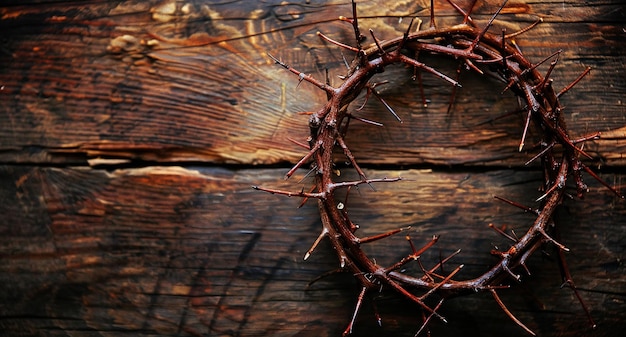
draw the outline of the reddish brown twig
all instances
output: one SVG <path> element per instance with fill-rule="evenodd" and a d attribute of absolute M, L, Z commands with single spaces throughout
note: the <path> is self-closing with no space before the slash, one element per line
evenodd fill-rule
<path fill-rule="evenodd" d="M 320 38 L 355 54 L 340 85 L 333 87 L 291 67 L 270 55 L 273 61 L 305 81 L 317 86 L 327 94 L 328 102 L 311 115 L 309 121 L 310 138 L 308 151 L 287 173 L 287 179 L 308 162 L 312 162 L 315 182 L 312 190 L 295 192 L 258 187 L 254 188 L 276 194 L 317 199 L 322 225 L 320 234 L 303 258 L 308 258 L 322 239 L 328 237 L 338 256 L 340 269 L 354 275 L 360 286 L 355 308 L 344 335 L 351 333 L 363 302 L 368 292 L 391 289 L 418 306 L 424 311 L 423 322 L 416 336 L 424 330 L 433 317 L 446 321 L 438 312 L 445 298 L 477 292 L 489 292 L 506 315 L 529 334 L 535 334 L 512 314 L 495 290 L 507 288 L 511 279 L 521 282 L 520 268 L 530 274 L 525 262 L 533 253 L 547 243 L 557 246 L 561 258 L 568 248 L 551 236 L 551 230 L 558 225 L 552 215 L 563 200 L 568 180 L 572 179 L 581 198 L 588 190 L 582 180 L 582 172 L 586 172 L 596 179 L 603 181 L 580 160 L 579 156 L 592 158 L 576 144 L 598 138 L 598 134 L 571 140 L 562 118 L 559 96 L 568 91 L 588 73 L 588 69 L 558 94 L 553 90 L 550 78 L 560 55 L 560 50 L 536 64 L 527 60 L 511 38 L 525 32 L 540 23 L 541 19 L 514 34 L 491 34 L 488 29 L 505 6 L 506 0 L 483 28 L 478 28 L 470 16 L 476 1 L 467 10 L 448 0 L 463 17 L 462 24 L 446 28 L 438 27 L 435 21 L 435 9 L 431 7 L 431 29 L 410 33 L 412 21 L 403 36 L 388 40 L 379 40 L 371 29 L 372 45 L 363 47 L 364 38 L 359 27 L 356 2 L 352 1 L 352 18 L 341 17 L 340 20 L 351 23 L 356 41 L 355 47 L 334 40 L 321 33 Z M 402 228 L 371 236 L 361 237 L 357 235 L 358 226 L 350 220 L 347 205 L 350 189 L 365 184 L 400 181 L 400 178 L 367 178 L 345 140 L 350 119 L 355 119 L 378 126 L 383 125 L 354 115 L 348 107 L 362 92 L 366 91 L 365 105 L 370 95 L 374 95 L 397 118 L 395 111 L 375 90 L 377 83 L 371 83 L 373 76 L 392 64 L 402 64 L 414 68 L 414 78 L 420 78 L 422 72 L 436 76 L 449 86 L 460 87 L 458 77 L 454 79 L 419 60 L 421 54 L 434 54 L 459 61 L 481 75 L 489 73 L 499 77 L 506 83 L 505 90 L 511 89 L 525 105 L 526 118 L 519 147 L 522 151 L 530 127 L 534 124 L 541 136 L 541 150 L 527 162 L 540 161 L 544 172 L 543 194 L 537 199 L 539 205 L 536 209 L 501 197 L 495 197 L 536 217 L 523 235 L 509 234 L 491 224 L 495 231 L 509 240 L 510 246 L 504 250 L 491 251 L 499 260 L 488 271 L 473 279 L 454 279 L 463 266 L 458 266 L 448 273 L 443 272 L 443 267 L 458 251 L 443 259 L 430 269 L 425 268 L 420 257 L 437 243 L 437 236 L 418 249 L 407 234 L 411 252 L 398 261 L 387 266 L 379 265 L 362 250 L 362 245 L 381 240 L 409 229 Z M 359 176 L 359 181 L 338 181 L 334 174 L 334 154 L 338 146 Z M 560 263 L 564 280 L 573 290 L 585 308 L 564 262 Z M 421 271 L 421 275 L 412 275 L 400 271 L 415 260 Z M 542 75 L 537 69 L 539 65 L 554 57 L 546 74 Z M 342 202 L 337 202 L 335 192 L 339 189 L 349 190 Z M 426 303 L 436 294 L 442 298 L 434 308 Z M 611 191 L 621 196 L 615 189 L 603 182 Z"/>

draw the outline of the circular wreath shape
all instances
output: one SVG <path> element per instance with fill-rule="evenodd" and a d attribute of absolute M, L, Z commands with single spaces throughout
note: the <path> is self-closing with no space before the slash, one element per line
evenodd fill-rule
<path fill-rule="evenodd" d="M 307 163 L 312 162 L 315 183 L 310 191 L 291 192 L 255 186 L 254 188 L 272 193 L 317 200 L 322 226 L 321 234 L 304 256 L 305 261 L 324 237 L 329 239 L 338 256 L 341 270 L 353 274 L 361 288 L 352 318 L 343 335 L 350 334 L 366 293 L 383 289 L 393 289 L 403 297 L 417 304 L 425 313 L 423 322 L 416 335 L 425 330 L 432 319 L 446 320 L 437 312 L 445 300 L 454 296 L 478 292 L 489 292 L 500 307 L 513 321 L 530 334 L 535 334 L 515 317 L 500 299 L 497 290 L 508 286 L 510 280 L 520 281 L 519 269 L 526 269 L 525 263 L 532 254 L 546 243 L 554 244 L 561 252 L 569 250 L 549 235 L 556 224 L 552 215 L 566 194 L 566 183 L 571 179 L 575 183 L 577 196 L 582 198 L 587 189 L 581 175 L 584 170 L 618 195 L 617 191 L 599 179 L 597 175 L 581 162 L 580 157 L 592 158 L 582 150 L 581 144 L 588 140 L 599 138 L 599 133 L 577 139 L 571 139 L 563 119 L 559 97 L 574 86 L 588 71 L 588 67 L 579 78 L 558 93 L 552 88 L 550 75 L 557 62 L 559 51 L 535 65 L 526 59 L 512 38 L 534 27 L 541 19 L 528 27 L 512 34 L 494 34 L 488 30 L 506 3 L 502 4 L 484 27 L 480 28 L 470 17 L 471 8 L 464 10 L 450 0 L 447 1 L 464 17 L 461 24 L 449 27 L 436 27 L 432 7 L 430 28 L 412 32 L 413 19 L 403 36 L 381 42 L 370 29 L 372 43 L 367 46 L 361 45 L 366 39 L 359 29 L 356 3 L 352 0 L 353 18 L 339 17 L 354 28 L 356 47 L 333 40 L 318 32 L 321 39 L 354 53 L 354 58 L 339 86 L 334 87 L 294 68 L 268 54 L 273 61 L 298 76 L 300 82 L 307 81 L 327 93 L 328 102 L 309 117 L 308 152 L 286 174 L 287 179 Z M 506 203 L 537 216 L 522 236 L 514 237 L 497 228 L 492 228 L 513 242 L 507 250 L 490 252 L 499 259 L 488 271 L 475 278 L 463 280 L 454 279 L 463 266 L 458 266 L 444 276 L 435 272 L 442 264 L 447 263 L 454 254 L 441 260 L 428 271 L 420 263 L 421 275 L 408 275 L 401 270 L 405 265 L 416 260 L 437 242 L 438 236 L 433 237 L 424 247 L 416 248 L 409 239 L 411 252 L 394 264 L 387 266 L 379 265 L 363 251 L 362 246 L 406 230 L 401 228 L 369 237 L 359 237 L 357 225 L 350 220 L 345 200 L 340 201 L 336 191 L 349 189 L 365 184 L 400 181 L 402 178 L 368 178 L 359 166 L 345 140 L 350 119 L 356 119 L 368 123 L 376 123 L 353 115 L 348 106 L 365 91 L 366 97 L 375 96 L 395 115 L 393 111 L 379 95 L 371 81 L 375 75 L 384 71 L 386 67 L 397 64 L 413 67 L 417 71 L 433 74 L 449 85 L 461 87 L 457 81 L 419 60 L 419 56 L 426 54 L 447 57 L 464 64 L 481 77 L 486 71 L 496 75 L 504 84 L 503 91 L 510 90 L 524 103 L 526 118 L 519 150 L 523 147 L 527 131 L 532 121 L 542 137 L 537 153 L 528 161 L 540 161 L 544 174 L 542 194 L 538 199 L 539 207 L 528 207 L 511 200 L 495 197 Z M 340 150 L 360 178 L 352 181 L 336 181 L 334 165 L 336 149 Z M 567 270 L 564 278 L 579 300 L 589 319 L 591 326 L 595 325 Z M 537 66 L 552 59 L 546 75 L 539 73 Z"/>

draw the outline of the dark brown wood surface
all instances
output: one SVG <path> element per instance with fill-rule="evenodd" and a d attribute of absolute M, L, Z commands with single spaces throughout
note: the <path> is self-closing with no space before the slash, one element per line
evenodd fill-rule
<path fill-rule="evenodd" d="M 339 336 L 350 318 L 357 294 L 351 275 L 330 275 L 307 288 L 308 282 L 339 265 L 331 247 L 324 242 L 307 262 L 301 259 L 321 230 L 315 204 L 311 200 L 299 209 L 300 200 L 254 192 L 252 185 L 298 190 L 309 187 L 304 170 L 286 182 L 283 174 L 304 152 L 288 139 L 306 140 L 307 115 L 325 101 L 324 94 L 272 63 L 267 52 L 322 80 L 327 67 L 334 84 L 343 70 L 342 51 L 316 37 L 317 30 L 348 44 L 353 38 L 350 26 L 335 19 L 340 15 L 351 16 L 349 1 L 5 1 L 0 6 L 0 305 L 0 336 Z M 494 194 L 533 206 L 542 174 L 524 164 L 534 153 L 531 141 L 522 153 L 517 152 L 524 117 L 511 94 L 499 94 L 503 84 L 464 71 L 452 110 L 447 112 L 452 89 L 437 79 L 423 75 L 428 108 L 422 106 L 417 82 L 410 82 L 411 69 L 390 69 L 379 78 L 392 82 L 378 88 L 404 121 L 398 124 L 379 102 L 370 101 L 360 115 L 383 123 L 384 127 L 354 124 L 347 140 L 370 177 L 403 176 L 403 182 L 360 189 L 361 197 L 351 199 L 350 212 L 366 235 L 406 226 L 416 245 L 440 234 L 440 242 L 422 261 L 429 266 L 456 249 L 463 249 L 452 264 L 466 264 L 460 278 L 479 274 L 494 261 L 488 251 L 507 242 L 488 227 L 489 223 L 522 232 L 534 218 L 493 198 Z M 526 55 L 537 62 L 562 48 L 553 76 L 555 88 L 565 87 L 590 65 L 591 73 L 562 98 L 572 138 L 602 131 L 602 139 L 584 145 L 595 158 L 588 162 L 609 184 L 623 191 L 626 178 L 625 34 L 626 10 L 619 1 L 511 1 L 495 24 L 511 33 L 543 17 L 544 23 L 515 39 Z M 553 246 L 533 257 L 522 283 L 500 293 L 512 312 L 540 336 L 620 336 L 626 327 L 626 226 L 626 204 L 588 176 L 590 191 L 585 200 L 568 200 L 558 214 L 569 267 L 598 327 L 592 331 L 576 298 L 562 283 Z M 450 323 L 433 323 L 432 336 L 526 336 L 525 332 L 508 319 L 489 296 L 479 295 L 449 300 L 441 311 Z M 355 336 L 413 336 L 422 321 L 418 309 L 385 291 L 377 299 L 368 299 L 357 321 Z M 413 15 L 423 19 L 422 29 L 428 28 L 429 1 L 384 1 L 358 1 L 363 27 L 372 28 L 381 39 L 400 35 Z M 367 248 L 381 263 L 393 261 L 411 250 L 402 234 Z M 499 5 L 496 1 L 479 1 L 472 18 L 484 23 Z M 440 24 L 458 23 L 459 18 L 445 1 L 435 1 Z M 449 60 L 427 59 L 453 76 L 457 65 Z M 377 328 L 372 303 L 380 310 L 383 326 Z M 354 174 L 341 167 L 342 176 Z"/>
<path fill-rule="evenodd" d="M 333 83 L 344 70 L 340 48 L 319 41 L 317 30 L 348 44 L 352 38 L 350 26 L 335 18 L 352 13 L 347 1 L 283 4 L 245 1 L 185 4 L 173 1 L 154 4 L 147 2 L 100 2 L 86 4 L 62 2 L 55 4 L 6 7 L 2 9 L 3 44 L 1 81 L 3 101 L 0 128 L 0 159 L 6 162 L 59 163 L 103 159 L 166 161 L 197 161 L 217 163 L 267 164 L 298 160 L 301 150 L 286 139 L 304 140 L 306 117 L 298 113 L 315 110 L 325 99 L 324 93 L 308 84 L 297 85 L 297 79 L 272 63 L 265 53 L 269 52 L 307 73 L 324 79 L 324 68 L 329 68 Z M 488 122 L 517 109 L 513 96 L 498 94 L 504 84 L 493 84 L 465 71 L 460 75 L 463 84 L 451 114 L 445 114 L 452 90 L 440 80 L 424 75 L 424 85 L 429 107 L 423 109 L 416 83 L 407 95 L 399 95 L 407 90 L 398 81 L 410 83 L 410 69 L 398 69 L 381 75 L 394 83 L 379 87 L 406 123 L 399 125 L 377 102 L 368 105 L 362 115 L 386 124 L 386 128 L 373 128 L 365 125 L 353 127 L 354 149 L 361 161 L 384 164 L 414 163 L 519 165 L 516 147 L 521 137 L 520 114 Z M 562 54 L 553 76 L 556 89 L 566 86 L 589 66 L 593 68 L 589 76 L 563 99 L 568 124 L 576 137 L 601 130 L 607 139 L 587 145 L 589 151 L 611 164 L 624 164 L 624 91 L 623 6 L 609 1 L 590 5 L 558 2 L 528 5 L 512 4 L 496 22 L 511 32 L 527 26 L 541 17 L 545 23 L 516 39 L 529 59 L 539 61 L 561 48 Z M 360 12 L 374 19 L 361 21 L 364 26 L 375 30 L 380 38 L 394 38 L 404 31 L 409 16 L 419 16 L 427 27 L 428 7 L 418 2 L 402 5 L 387 1 L 383 7 L 373 1 L 359 4 Z M 482 23 L 498 8 L 496 2 L 480 2 L 473 18 Z M 441 22 L 458 23 L 459 19 L 450 6 L 437 1 Z M 454 76 L 456 64 L 446 61 L 448 73 Z"/>
<path fill-rule="evenodd" d="M 3 167 L 0 176 L 3 186 L 0 208 L 5 215 L 2 236 L 0 276 L 2 282 L 0 327 L 11 335 L 54 335 L 60 331 L 73 336 L 105 335 L 218 336 L 242 336 L 339 335 L 348 321 L 356 295 L 350 275 L 330 276 L 307 288 L 308 282 L 339 265 L 330 247 L 324 243 L 307 262 L 301 259 L 321 228 L 313 202 L 298 209 L 299 200 L 261 194 L 249 185 L 297 187 L 282 179 L 285 170 L 157 167 L 108 171 L 78 168 Z M 458 248 L 463 250 L 452 263 L 467 265 L 460 278 L 478 274 L 494 262 L 488 251 L 507 242 L 487 227 L 490 222 L 521 232 L 534 218 L 493 199 L 494 194 L 529 203 L 536 192 L 536 173 L 504 170 L 481 173 L 452 173 L 421 170 L 367 171 L 369 175 L 402 176 L 411 183 L 382 185 L 377 192 L 362 190 L 363 196 L 351 208 L 352 217 L 364 225 L 360 233 L 376 233 L 402 226 L 413 226 L 409 233 L 417 244 L 426 242 L 434 233 L 441 236 L 439 244 L 422 260 L 429 265 Z M 544 336 L 613 336 L 624 327 L 624 294 L 623 259 L 625 205 L 595 184 L 586 202 L 571 202 L 562 211 L 562 240 L 572 250 L 567 256 L 571 270 L 599 327 L 591 332 L 582 310 L 568 288 L 562 289 L 553 247 L 546 247 L 546 255 L 534 257 L 529 265 L 531 272 L 521 285 L 501 294 L 509 306 L 527 325 Z M 485 336 L 501 332 L 520 337 L 526 334 L 511 322 L 486 295 L 451 300 L 442 312 L 451 323 L 434 323 L 433 334 L 439 336 Z M 384 293 L 376 301 L 383 319 L 383 328 L 375 328 L 373 312 L 369 301 L 358 321 L 356 336 L 402 335 L 411 337 L 419 326 L 419 313 L 415 307 L 399 300 L 392 294 Z M 402 234 L 367 248 L 379 262 L 391 261 L 411 251 Z M 624 175 L 603 175 L 606 180 L 623 179 Z"/>

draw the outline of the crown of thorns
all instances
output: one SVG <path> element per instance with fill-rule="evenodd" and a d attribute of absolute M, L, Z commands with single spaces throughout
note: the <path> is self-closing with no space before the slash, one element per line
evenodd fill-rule
<path fill-rule="evenodd" d="M 273 61 L 298 76 L 300 82 L 307 81 L 325 92 L 328 99 L 327 103 L 311 115 L 308 123 L 310 134 L 307 144 L 301 144 L 309 150 L 285 175 L 290 178 L 298 169 L 312 161 L 314 184 L 309 191 L 292 192 L 256 186 L 254 188 L 272 193 L 303 198 L 303 203 L 310 198 L 317 199 L 323 229 L 304 257 L 305 261 L 323 238 L 329 238 L 338 256 L 341 269 L 354 275 L 361 288 L 352 318 L 343 335 L 350 334 L 366 293 L 382 289 L 392 289 L 425 310 L 423 322 L 416 335 L 420 334 L 433 318 L 446 321 L 437 311 L 445 300 L 453 296 L 477 292 L 489 292 L 503 311 L 517 324 L 531 334 L 535 334 L 515 317 L 500 299 L 497 290 L 506 288 L 509 280 L 520 280 L 519 269 L 526 270 L 525 264 L 530 255 L 546 243 L 553 243 L 561 253 L 569 250 L 551 236 L 550 231 L 556 225 L 552 215 L 567 193 L 565 187 L 569 179 L 574 182 L 578 198 L 588 192 L 581 173 L 586 172 L 623 199 L 615 189 L 601 180 L 580 158 L 591 158 L 583 149 L 583 142 L 601 137 L 599 132 L 576 140 L 570 137 L 562 116 L 563 109 L 558 98 L 568 91 L 590 71 L 589 67 L 573 82 L 559 92 L 554 92 L 550 75 L 558 61 L 560 50 L 535 65 L 526 59 L 512 38 L 529 30 L 542 21 L 538 20 L 530 26 L 512 34 L 495 34 L 488 31 L 493 22 L 505 5 L 505 1 L 482 29 L 469 16 L 474 5 L 467 10 L 448 0 L 463 18 L 462 23 L 451 27 L 437 28 L 431 5 L 431 23 L 428 29 L 412 32 L 413 19 L 403 36 L 383 41 L 377 39 L 373 31 L 369 30 L 373 43 L 369 46 L 362 46 L 365 39 L 359 28 L 356 4 L 352 0 L 353 18 L 339 17 L 352 25 L 356 40 L 355 47 L 333 40 L 318 31 L 320 38 L 355 54 L 340 85 L 336 87 L 297 70 L 269 54 Z M 519 149 L 523 148 L 529 126 L 534 123 L 542 137 L 538 151 L 527 163 L 539 160 L 543 169 L 543 194 L 538 198 L 539 208 L 530 207 L 499 197 L 495 198 L 537 216 L 522 237 L 515 237 L 494 226 L 492 228 L 511 242 L 509 249 L 490 252 L 499 257 L 498 262 L 483 274 L 473 279 L 459 280 L 454 278 L 464 265 L 459 265 L 445 276 L 435 272 L 459 252 L 450 255 L 428 270 L 419 262 L 420 275 L 409 275 L 400 270 L 407 264 L 416 260 L 437 242 L 437 235 L 421 248 L 416 248 L 408 236 L 411 252 L 394 264 L 387 266 L 379 265 L 362 250 L 363 245 L 402 232 L 406 227 L 368 237 L 357 236 L 358 226 L 349 219 L 345 200 L 341 202 L 335 192 L 341 189 L 347 190 L 365 184 L 400 181 L 402 178 L 368 178 L 360 167 L 345 140 L 351 118 L 374 125 L 378 123 L 354 115 L 347 107 L 365 90 L 366 99 L 373 95 L 397 118 L 395 112 L 381 97 L 370 80 L 389 65 L 402 64 L 432 74 L 453 86 L 460 87 L 458 81 L 419 60 L 418 56 L 426 54 L 446 56 L 464 63 L 468 68 L 480 75 L 489 70 L 505 83 L 503 91 L 510 90 L 524 102 L 526 117 Z M 334 151 L 338 147 L 360 178 L 352 181 L 336 181 L 334 174 Z M 595 325 L 567 270 L 564 260 L 560 259 L 566 283 L 572 288 L 593 326 Z M 552 59 L 546 74 L 542 75 L 536 67 Z M 431 297 L 439 299 L 434 306 L 425 303 Z"/>

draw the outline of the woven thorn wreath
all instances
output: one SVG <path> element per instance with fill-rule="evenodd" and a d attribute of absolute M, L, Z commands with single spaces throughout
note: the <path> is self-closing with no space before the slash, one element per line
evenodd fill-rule
<path fill-rule="evenodd" d="M 309 151 L 285 174 L 288 178 L 310 161 L 315 182 L 309 191 L 292 192 L 256 186 L 253 188 L 276 194 L 300 197 L 305 201 L 312 198 L 317 199 L 322 225 L 321 234 L 304 256 L 305 261 L 324 237 L 329 239 L 338 256 L 341 270 L 351 273 L 357 280 L 361 288 L 352 317 L 343 335 L 350 334 L 365 296 L 369 292 L 378 292 L 382 289 L 392 289 L 421 308 L 426 314 L 416 336 L 426 329 L 432 318 L 447 321 L 437 312 L 447 298 L 477 292 L 489 292 L 499 306 L 513 321 L 530 334 L 535 334 L 513 315 L 499 297 L 498 290 L 507 288 L 510 280 L 520 281 L 519 269 L 526 270 L 525 261 L 546 242 L 558 246 L 560 263 L 564 281 L 573 291 L 587 315 L 591 325 L 596 326 L 573 282 L 564 260 L 563 252 L 569 250 L 550 235 L 556 224 L 553 218 L 554 211 L 567 194 L 565 188 L 568 180 L 573 180 L 578 197 L 582 198 L 588 190 L 582 177 L 583 170 L 623 199 L 618 191 L 601 180 L 580 158 L 591 158 L 583 149 L 584 141 L 600 138 L 599 132 L 576 140 L 569 137 L 562 115 L 563 109 L 558 100 L 590 71 L 589 67 L 573 82 L 558 93 L 552 87 L 551 73 L 557 63 L 560 51 L 535 64 L 526 59 L 512 39 L 537 25 L 541 19 L 528 27 L 512 34 L 495 34 L 488 31 L 494 20 L 506 4 L 505 0 L 484 28 L 479 28 L 470 17 L 473 5 L 466 11 L 452 1 L 447 0 L 463 18 L 462 24 L 443 28 L 437 27 L 431 1 L 431 21 L 429 29 L 412 31 L 413 19 L 403 36 L 381 42 L 370 29 L 373 42 L 370 46 L 362 46 L 366 38 L 360 31 L 355 0 L 352 0 L 353 18 L 339 17 L 352 25 L 356 40 L 354 47 L 331 39 L 319 32 L 320 38 L 351 52 L 355 55 L 340 86 L 336 87 L 297 70 L 271 55 L 273 61 L 298 76 L 300 82 L 305 81 L 323 90 L 328 96 L 327 103 L 311 115 L 309 122 L 310 136 L 307 144 L 301 144 Z M 504 82 L 504 91 L 511 90 L 525 103 L 526 119 L 519 148 L 521 152 L 531 121 L 543 136 L 538 151 L 527 163 L 539 160 L 543 169 L 543 194 L 538 198 L 539 208 L 530 207 L 499 197 L 495 198 L 537 216 L 523 236 L 515 238 L 496 227 L 491 227 L 512 242 L 507 250 L 490 252 L 499 257 L 499 261 L 483 274 L 473 279 L 457 280 L 455 276 L 463 266 L 459 265 L 446 275 L 440 275 L 436 271 L 456 254 L 446 257 L 427 270 L 420 262 L 421 275 L 409 275 L 400 271 L 407 264 L 416 260 L 437 242 L 438 237 L 434 237 L 423 247 L 417 248 L 407 236 L 412 252 L 394 264 L 387 266 L 379 265 L 362 251 L 362 245 L 402 232 L 404 228 L 367 237 L 358 237 L 357 232 L 359 227 L 350 220 L 347 210 L 347 199 L 339 201 L 334 193 L 341 189 L 347 190 L 365 184 L 400 181 L 401 178 L 368 178 L 359 166 L 345 139 L 351 119 L 372 124 L 379 124 L 355 115 L 348 105 L 362 93 L 366 91 L 366 100 L 372 95 L 381 101 L 395 117 L 395 112 L 380 96 L 370 79 L 392 64 L 402 64 L 434 75 L 453 86 L 461 87 L 457 81 L 419 60 L 419 55 L 430 54 L 458 60 L 479 75 L 494 74 Z M 339 149 L 361 178 L 353 181 L 336 181 L 334 174 L 334 149 Z M 539 74 L 537 66 L 552 59 L 546 75 Z M 426 303 L 429 298 L 436 298 L 434 306 Z"/>

